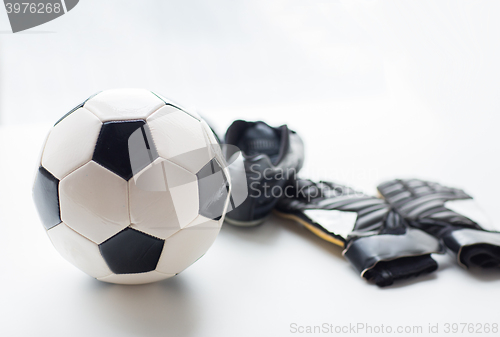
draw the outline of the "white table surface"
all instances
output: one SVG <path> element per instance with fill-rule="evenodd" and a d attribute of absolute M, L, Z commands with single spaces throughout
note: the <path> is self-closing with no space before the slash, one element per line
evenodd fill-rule
<path fill-rule="evenodd" d="M 53 248 L 38 219 L 30 196 L 31 181 L 37 154 L 48 125 L 21 125 L 0 128 L 0 157 L 6 159 L 1 166 L 0 222 L 2 226 L 2 241 L 0 255 L 2 298 L 0 308 L 0 330 L 7 332 L 6 336 L 208 336 L 291 336 L 290 324 L 307 325 L 365 323 L 376 325 L 421 325 L 426 329 L 429 323 L 492 323 L 500 321 L 497 303 L 500 292 L 500 271 L 467 271 L 458 267 L 451 256 L 437 256 L 440 266 L 438 273 L 398 283 L 383 290 L 366 283 L 341 256 L 341 249 L 321 240 L 292 223 L 273 217 L 261 226 L 254 228 L 237 228 L 225 224 L 215 243 L 205 256 L 177 277 L 155 284 L 136 286 L 108 285 L 90 278 L 65 261 Z M 299 125 L 304 138 L 308 139 L 308 162 L 305 174 L 316 166 L 331 170 L 331 178 L 351 176 L 361 187 L 374 186 L 384 176 L 392 176 L 397 172 L 406 177 L 411 173 L 469 187 L 469 191 L 485 202 L 483 206 L 498 224 L 496 189 L 500 181 L 497 176 L 498 164 L 492 155 L 490 165 L 477 166 L 473 160 L 463 160 L 468 156 L 474 156 L 474 148 L 444 154 L 440 147 L 426 146 L 426 151 L 420 148 L 420 142 L 406 139 L 390 146 L 375 146 L 387 143 L 394 134 L 371 131 L 373 125 L 362 123 L 357 134 L 371 133 L 376 139 L 375 144 L 351 144 L 352 151 L 359 151 L 359 157 L 341 149 L 348 133 L 341 128 L 339 139 L 332 138 L 331 145 L 322 144 L 324 137 L 314 138 L 315 124 L 303 122 Z M 460 143 L 462 137 L 454 133 L 429 132 L 429 128 L 438 130 L 440 125 L 428 127 L 423 113 L 415 129 L 427 131 L 430 138 L 424 142 L 443 141 L 447 138 Z M 494 153 L 497 144 L 482 144 L 486 153 Z M 409 155 L 403 151 L 422 152 L 417 158 Z M 358 117 L 346 114 L 353 124 Z M 322 125 L 318 127 L 323 133 L 330 127 Z M 388 112 L 386 120 L 397 117 Z M 366 113 L 360 112 L 361 117 L 369 118 Z"/>

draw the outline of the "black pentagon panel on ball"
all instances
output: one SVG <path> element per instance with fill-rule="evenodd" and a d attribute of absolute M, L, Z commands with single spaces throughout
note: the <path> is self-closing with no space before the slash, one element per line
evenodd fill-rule
<path fill-rule="evenodd" d="M 158 154 L 155 146 L 148 126 L 144 120 L 135 120 L 131 121 L 113 121 L 104 123 L 100 132 L 92 159 L 97 163 L 115 173 L 127 181 L 134 175 L 158 158 Z"/>
<path fill-rule="evenodd" d="M 197 173 L 199 194 L 199 214 L 210 219 L 219 220 L 222 216 L 229 189 L 229 184 L 224 172 L 218 162 L 214 159 L 213 159 L 208 163 Z"/>
<path fill-rule="evenodd" d="M 159 239 L 128 227 L 99 245 L 100 252 L 112 272 L 116 274 L 123 274 L 142 273 L 155 270 L 164 246 L 164 240 Z"/>
<path fill-rule="evenodd" d="M 58 190 L 59 180 L 48 171 L 44 167 L 40 166 L 37 172 L 33 188 L 33 198 L 38 212 L 44 226 L 47 230 L 61 223 Z"/>
<path fill-rule="evenodd" d="M 71 110 L 60 118 L 54 125 L 55 126 L 58 124 L 67 117 L 80 108 L 82 108 L 87 101 L 94 97 L 102 91 L 100 91 L 94 94 L 89 97 L 84 101 Z"/>

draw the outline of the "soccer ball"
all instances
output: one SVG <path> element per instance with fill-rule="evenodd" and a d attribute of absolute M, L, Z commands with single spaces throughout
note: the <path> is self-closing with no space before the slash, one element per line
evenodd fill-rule
<path fill-rule="evenodd" d="M 172 277 L 189 266 L 206 253 L 220 230 L 229 202 L 231 185 L 228 171 L 217 140 L 209 126 L 196 114 L 187 112 L 163 97 L 143 89 L 116 89 L 101 92 L 91 97 L 61 118 L 51 130 L 44 144 L 33 188 L 33 197 L 41 220 L 52 243 L 62 256 L 84 272 L 102 281 L 125 284 L 148 283 Z"/>

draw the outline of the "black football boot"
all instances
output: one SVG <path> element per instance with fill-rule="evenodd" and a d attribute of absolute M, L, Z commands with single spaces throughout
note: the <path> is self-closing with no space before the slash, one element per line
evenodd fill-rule
<path fill-rule="evenodd" d="M 252 122 L 237 120 L 227 130 L 224 142 L 227 146 L 237 147 L 241 151 L 242 169 L 247 179 L 232 179 L 233 191 L 248 190 L 248 195 L 245 200 L 228 212 L 225 218 L 228 223 L 239 226 L 254 226 L 262 223 L 271 212 L 277 203 L 284 195 L 283 191 L 288 182 L 295 177 L 297 173 L 302 167 L 304 159 L 304 147 L 301 139 L 296 132 L 292 131 L 285 125 L 278 127 L 272 127 L 262 121 Z M 237 175 L 231 172 L 232 177 Z"/>

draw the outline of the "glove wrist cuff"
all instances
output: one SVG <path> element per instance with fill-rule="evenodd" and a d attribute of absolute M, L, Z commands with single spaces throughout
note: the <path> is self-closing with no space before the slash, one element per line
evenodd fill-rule
<path fill-rule="evenodd" d="M 377 284 L 382 286 L 392 284 L 393 280 L 432 271 L 437 268 L 437 264 L 430 256 L 431 253 L 442 253 L 443 249 L 438 240 L 421 230 L 408 228 L 405 234 L 399 235 L 395 235 L 389 234 L 363 237 L 350 241 L 343 253 L 343 254 L 353 265 L 363 277 L 369 280 L 374 279 Z M 419 263 L 415 264 L 415 260 L 419 260 Z"/>
<path fill-rule="evenodd" d="M 500 265 L 500 232 L 489 232 L 466 228 L 453 231 L 447 235 L 443 237 L 443 241 L 448 248 L 457 254 L 457 259 L 459 264 L 464 267 L 469 267 L 472 265 L 478 265 L 482 267 L 491 267 Z"/>

